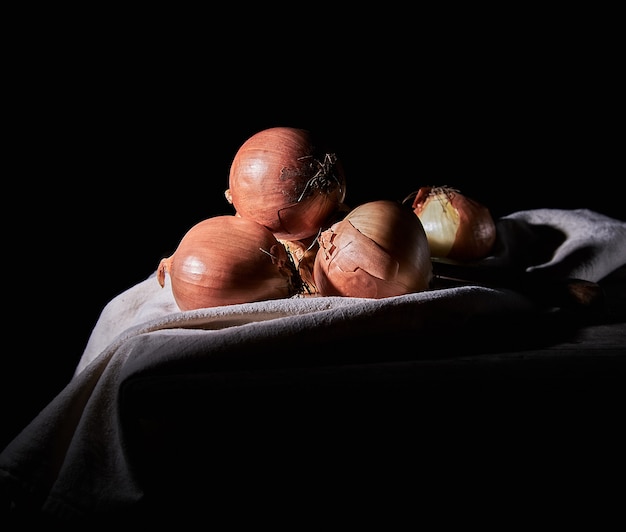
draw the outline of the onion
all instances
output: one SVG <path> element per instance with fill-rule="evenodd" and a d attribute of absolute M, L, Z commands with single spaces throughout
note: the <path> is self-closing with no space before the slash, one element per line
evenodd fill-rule
<path fill-rule="evenodd" d="M 232 204 L 239 216 L 253 220 L 269 229 L 280 240 L 303 240 L 317 235 L 321 229 L 327 227 L 328 220 L 336 213 L 345 198 L 346 186 L 343 168 L 336 155 L 325 151 L 322 146 L 316 144 L 311 133 L 306 130 L 288 127 L 275 127 L 260 131 L 246 140 L 236 153 L 230 168 L 229 187 L 225 192 L 226 199 Z"/>
<path fill-rule="evenodd" d="M 319 249 L 315 259 L 313 273 L 316 286 L 320 295 L 334 295 L 356 297 L 381 298 L 421 291 L 429 288 L 432 277 L 432 266 L 427 238 L 421 223 L 411 210 L 397 202 L 388 200 L 379 200 L 362 204 L 353 209 L 340 221 L 321 233 L 318 239 Z"/>
<path fill-rule="evenodd" d="M 427 236 L 432 256 L 463 261 L 469 261 L 483 258 L 489 254 L 496 240 L 496 226 L 488 208 L 482 204 L 462 194 L 458 190 L 445 186 L 425 186 L 407 197 L 403 202 L 407 202 L 413 197 L 412 207 L 414 212 L 421 221 Z"/>
<path fill-rule="evenodd" d="M 193 226 L 183 237 L 175 251 L 170 257 L 162 259 L 157 270 L 157 278 L 160 285 L 164 287 L 166 273 L 170 275 L 172 292 L 178 306 L 182 311 L 218 306 L 289 297 L 298 293 L 300 289 L 299 279 L 285 248 L 267 228 L 253 221 L 232 215 L 223 215 L 206 219 Z"/>

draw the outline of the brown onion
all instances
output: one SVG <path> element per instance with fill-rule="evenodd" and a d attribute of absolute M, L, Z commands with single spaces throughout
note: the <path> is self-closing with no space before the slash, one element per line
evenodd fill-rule
<path fill-rule="evenodd" d="M 232 215 L 223 215 L 206 219 L 193 226 L 183 237 L 176 250 L 170 257 L 162 259 L 157 270 L 157 278 L 160 285 L 165 286 L 165 273 L 170 275 L 172 291 L 178 307 L 183 311 L 209 307 L 284 298 L 297 294 L 300 289 L 299 279 L 285 248 L 267 228 L 253 221 Z"/>
<path fill-rule="evenodd" d="M 475 200 L 464 195 L 457 190 L 446 186 L 425 186 L 405 199 L 404 203 L 413 198 L 412 207 L 415 213 L 421 221 L 427 235 L 432 257 L 447 258 L 462 261 L 467 261 L 481 259 L 488 255 L 496 241 L 496 226 L 488 208 Z"/>
<path fill-rule="evenodd" d="M 432 266 L 427 238 L 421 223 L 411 210 L 397 202 L 388 200 L 377 200 L 357 206 L 340 221 L 321 233 L 314 265 L 314 279 L 319 295 L 334 295 L 356 297 L 381 298 L 421 291 L 429 288 L 432 277 Z"/>
<path fill-rule="evenodd" d="M 246 140 L 236 153 L 231 165 L 229 176 L 229 187 L 225 192 L 226 199 L 232 204 L 239 216 L 253 220 L 266 227 L 278 238 L 284 240 L 303 240 L 317 235 L 321 229 L 326 227 L 329 219 L 335 214 L 345 197 L 346 185 L 344 172 L 336 154 L 325 151 L 322 146 L 317 144 L 309 131 L 290 127 L 275 127 L 260 131 Z"/>

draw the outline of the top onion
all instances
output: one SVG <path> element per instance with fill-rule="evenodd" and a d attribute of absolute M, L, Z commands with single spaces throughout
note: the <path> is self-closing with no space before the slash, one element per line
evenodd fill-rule
<path fill-rule="evenodd" d="M 343 168 L 336 154 L 325 151 L 324 147 L 317 144 L 309 131 L 290 127 L 274 127 L 260 131 L 246 140 L 236 153 L 231 165 L 229 176 L 229 187 L 224 194 L 239 216 L 253 220 L 268 228 L 279 240 L 303 240 L 316 235 L 325 227 L 344 201 L 346 190 L 346 183 Z"/>
<path fill-rule="evenodd" d="M 408 202 L 413 197 L 412 207 L 415 213 L 421 221 L 427 236 L 432 256 L 463 261 L 477 260 L 486 257 L 492 249 L 496 239 L 496 226 L 488 208 L 475 200 L 466 196 L 455 189 L 445 186 L 423 186 L 403 201 Z"/>

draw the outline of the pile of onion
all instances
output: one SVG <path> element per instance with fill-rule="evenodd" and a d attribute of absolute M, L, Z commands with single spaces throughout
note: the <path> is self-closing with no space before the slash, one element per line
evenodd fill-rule
<path fill-rule="evenodd" d="M 398 202 L 387 200 L 378 200 L 359 205 L 347 214 L 343 219 L 321 233 L 318 239 L 319 245 L 314 264 L 313 274 L 318 293 L 323 296 L 339 296 L 381 298 L 421 291 L 429 288 L 432 278 L 432 266 L 428 241 L 421 223 L 411 210 Z"/>
<path fill-rule="evenodd" d="M 233 206 L 237 215 L 255 221 L 269 229 L 279 240 L 297 241 L 316 236 L 338 210 L 345 199 L 346 183 L 343 168 L 336 154 L 326 150 L 323 145 L 319 144 L 309 131 L 290 127 L 275 127 L 263 130 L 249 137 L 237 151 L 231 164 L 229 176 L 229 187 L 225 192 L 225 197 Z"/>
<path fill-rule="evenodd" d="M 175 251 L 170 257 L 162 259 L 157 270 L 157 279 L 161 287 L 165 287 L 165 275 L 169 273 L 173 295 L 178 306 L 183 311 L 209 307 L 291 297 L 301 291 L 301 283 L 286 249 L 267 228 L 251 220 L 232 215 L 223 215 L 206 219 L 193 226 L 183 237 Z"/>
<path fill-rule="evenodd" d="M 483 258 L 489 254 L 495 244 L 496 236 L 496 226 L 488 208 L 484 205 L 452 188 L 445 186 L 426 186 L 420 188 L 405 199 L 403 203 L 407 203 L 412 199 L 412 209 L 422 223 L 428 239 L 432 257 L 452 259 L 465 262 Z"/>

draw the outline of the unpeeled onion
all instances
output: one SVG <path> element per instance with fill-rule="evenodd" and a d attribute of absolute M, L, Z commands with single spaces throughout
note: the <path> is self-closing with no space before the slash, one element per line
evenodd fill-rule
<path fill-rule="evenodd" d="M 496 240 L 496 226 L 488 208 L 475 200 L 466 196 L 457 190 L 446 186 L 424 186 L 406 198 L 405 203 L 413 198 L 412 207 L 415 213 L 421 221 L 427 236 L 432 256 L 463 261 L 477 260 L 483 258 L 489 254 Z"/>
<path fill-rule="evenodd" d="M 388 200 L 379 200 L 362 204 L 353 209 L 340 221 L 321 233 L 313 270 L 314 280 L 319 294 L 323 296 L 334 295 L 354 297 L 381 298 L 421 291 L 429 288 L 432 277 L 432 266 L 427 238 L 421 223 L 411 210 L 397 202 Z"/>
<path fill-rule="evenodd" d="M 239 216 L 253 220 L 269 229 L 278 239 L 291 241 L 304 240 L 317 235 L 321 229 L 327 227 L 329 221 L 344 201 L 346 190 L 346 182 L 343 168 L 336 154 L 326 150 L 309 131 L 291 127 L 272 127 L 254 134 L 243 143 L 234 156 L 229 173 L 229 187 L 225 192 L 225 197 L 233 206 Z"/>
<path fill-rule="evenodd" d="M 172 292 L 178 307 L 183 311 L 217 306 L 291 297 L 300 291 L 299 278 L 285 248 L 267 228 L 253 221 L 232 215 L 223 215 L 206 219 L 193 226 L 183 237 L 175 251 L 170 257 L 162 259 L 157 270 L 157 281 L 164 288 L 166 273 L 170 275 Z"/>

